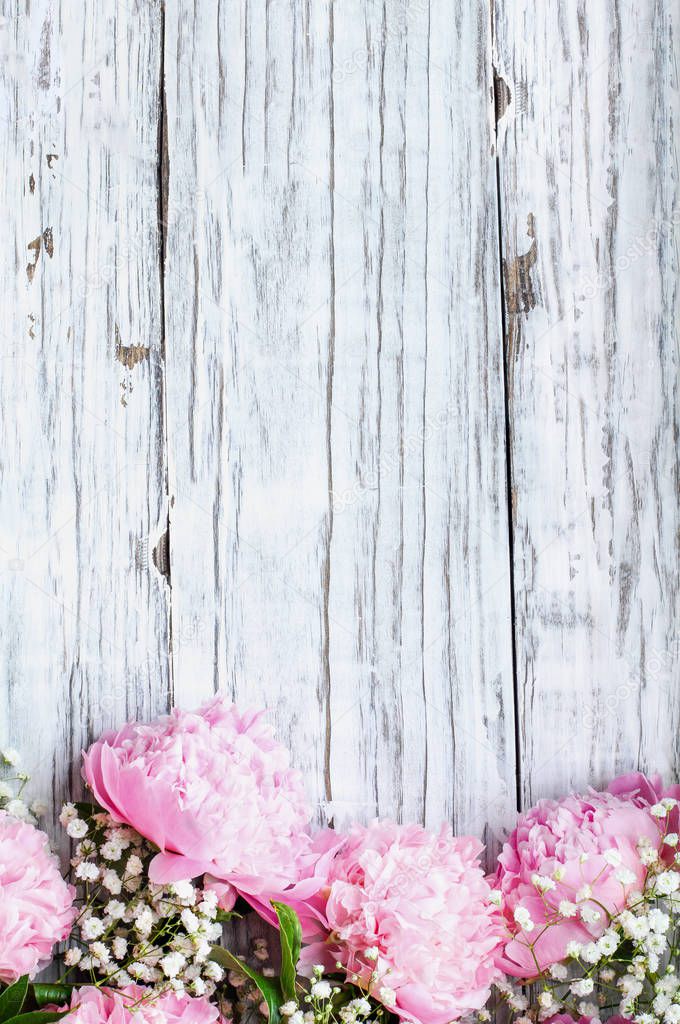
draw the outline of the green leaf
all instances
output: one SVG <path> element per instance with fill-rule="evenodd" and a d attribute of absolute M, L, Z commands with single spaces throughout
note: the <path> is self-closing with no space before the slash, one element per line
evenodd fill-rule
<path fill-rule="evenodd" d="M 70 999 L 73 986 L 54 983 L 35 983 L 31 986 L 33 991 L 34 999 L 40 1009 L 49 1004 L 55 1004 L 59 1005 L 70 1002 Z"/>
<path fill-rule="evenodd" d="M 66 1016 L 72 1011 L 70 1009 L 65 1011 L 59 1012 L 35 1011 L 14 1016 L 3 1024 L 51 1024 Z"/>
<path fill-rule="evenodd" d="M 15 983 L 6 989 L 0 996 L 0 1022 L 6 1022 L 20 1013 L 26 998 L 28 987 L 28 975 L 22 977 Z"/>
<path fill-rule="evenodd" d="M 234 911 L 225 911 L 221 909 L 217 909 L 215 920 L 219 922 L 228 922 L 237 919 L 241 919 L 243 915 Z"/>
<path fill-rule="evenodd" d="M 271 901 L 279 920 L 281 955 L 281 988 L 285 1001 L 297 1001 L 296 990 L 297 966 L 300 955 L 302 936 L 300 921 L 295 911 L 285 904 L 275 901 Z"/>
<path fill-rule="evenodd" d="M 216 962 L 226 969 L 236 971 L 245 975 L 253 981 L 262 995 L 269 1011 L 269 1024 L 279 1024 L 279 1008 L 283 1001 L 280 985 L 276 979 L 268 978 L 258 972 L 232 954 L 229 950 L 219 946 L 213 946 L 210 959 Z M 33 1022 L 26 1022 L 26 1024 L 33 1024 Z"/>

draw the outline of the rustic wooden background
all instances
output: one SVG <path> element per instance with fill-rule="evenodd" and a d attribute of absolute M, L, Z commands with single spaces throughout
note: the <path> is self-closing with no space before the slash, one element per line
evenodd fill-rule
<path fill-rule="evenodd" d="M 2 0 L 0 127 L 2 174 L 0 449 L 0 741 L 23 748 L 40 790 L 59 802 L 77 781 L 79 749 L 102 729 L 179 704 L 192 707 L 220 687 L 244 703 L 267 704 L 324 817 L 385 815 L 453 824 L 496 842 L 518 805 L 639 766 L 677 775 L 680 767 L 678 434 L 679 6 L 675 0 L 33 0 Z"/>

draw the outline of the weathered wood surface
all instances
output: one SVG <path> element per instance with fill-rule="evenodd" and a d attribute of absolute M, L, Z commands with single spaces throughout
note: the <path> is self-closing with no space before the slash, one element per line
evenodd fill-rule
<path fill-rule="evenodd" d="M 3 6 L 0 132 L 3 241 L 0 247 L 0 292 L 3 304 L 0 421 L 0 549 L 2 553 L 0 616 L 1 709 L 3 738 L 24 751 L 38 789 L 58 802 L 78 778 L 78 753 L 87 737 L 131 715 L 155 713 L 168 699 L 168 597 L 165 581 L 149 564 L 149 550 L 167 516 L 166 504 L 157 200 L 157 129 L 161 43 L 160 9 L 147 3 L 115 4 L 12 0 Z"/>
<path fill-rule="evenodd" d="M 680 108 L 677 68 L 680 9 L 673 3 L 565 3 L 496 5 L 497 67 L 513 98 L 499 124 L 503 250 L 508 318 L 507 323 L 520 742 L 524 800 L 605 779 L 634 765 L 677 774 L 679 746 L 678 615 L 680 611 L 678 470 L 678 224 L 680 220 L 677 136 Z"/>
<path fill-rule="evenodd" d="M 267 18 L 252 4 L 168 3 L 166 52 L 177 56 L 168 83 L 168 220 L 166 322 L 172 505 L 170 533 L 176 697 L 184 703 L 223 685 L 240 699 L 270 704 L 314 790 L 336 820 L 381 813 L 482 827 L 480 792 L 514 802 L 513 712 L 500 316 L 492 145 L 490 27 L 477 4 L 454 26 L 443 3 L 411 10 L 354 0 L 344 5 L 271 3 Z"/>
<path fill-rule="evenodd" d="M 192 706 L 221 687 L 242 702 L 266 704 L 308 782 L 320 819 L 392 815 L 472 830 L 494 842 L 522 802 L 637 765 L 678 772 L 677 230 L 678 14 L 673 5 L 469 0 L 313 0 L 88 0 L 75 8 L 61 0 L 4 0 L 0 124 L 5 231 L 0 264 L 4 318 L 0 419 L 0 631 L 2 736 L 29 753 L 41 787 L 59 802 L 72 785 L 80 746 L 105 727 L 177 704 Z"/>

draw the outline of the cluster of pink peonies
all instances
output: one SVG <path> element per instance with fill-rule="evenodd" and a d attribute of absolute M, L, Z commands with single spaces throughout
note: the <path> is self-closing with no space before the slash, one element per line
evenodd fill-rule
<path fill-rule="evenodd" d="M 500 854 L 494 875 L 485 879 L 481 864 L 482 845 L 475 839 L 387 821 L 314 831 L 300 776 L 259 713 L 242 713 L 220 697 L 194 712 L 175 711 L 147 725 L 131 723 L 95 742 L 84 755 L 83 776 L 104 813 L 102 843 L 94 846 L 85 823 L 71 820 L 69 835 L 80 840 L 75 859 L 82 878 L 101 879 L 107 894 L 100 907 L 92 898 L 75 933 L 89 943 L 87 960 L 108 963 L 109 948 L 135 947 L 130 972 L 113 962 L 114 988 L 77 988 L 71 1005 L 78 1024 L 129 1024 L 133 1014 L 145 1024 L 221 1024 L 224 1018 L 199 987 L 191 958 L 197 948 L 203 961 L 211 939 L 192 900 L 230 910 L 241 896 L 267 921 L 278 922 L 271 900 L 287 904 L 299 916 L 303 940 L 300 971 L 311 976 L 311 998 L 332 998 L 335 984 L 354 986 L 381 1009 L 369 1019 L 357 999 L 342 1010 L 340 1024 L 372 1024 L 391 1014 L 413 1024 L 447 1024 L 483 1009 L 495 984 L 502 993 L 509 980 L 563 982 L 574 963 L 581 973 L 569 980 L 579 1012 L 558 1013 L 566 1005 L 546 989 L 531 1024 L 597 1021 L 597 1006 L 588 999 L 608 957 L 625 942 L 638 942 L 634 969 L 657 979 L 665 910 L 642 917 L 645 890 L 657 901 L 677 891 L 680 921 L 679 787 L 663 788 L 661 780 L 634 773 L 615 780 L 607 790 L 543 801 L 522 815 Z M 0 980 L 6 982 L 38 970 L 74 925 L 73 894 L 60 875 L 41 832 L 0 812 Z M 318 1016 L 289 999 L 281 1011 L 294 1024 L 334 1024 L 335 1018 Z M 148 950 L 138 936 L 170 928 L 169 949 Z M 639 998 L 633 968 L 620 987 L 623 1012 Z M 673 981 L 665 980 L 652 997 L 675 1008 Z M 155 991 L 128 983 L 131 977 L 149 982 L 144 973 L 158 975 L 164 987 Z M 125 852 L 118 825 L 146 839 Z M 667 1024 L 680 1024 L 680 980 L 676 1008 L 657 1018 Z M 175 891 L 176 913 L 161 910 Z"/>
<path fill-rule="evenodd" d="M 175 711 L 148 726 L 132 724 L 96 742 L 84 756 L 84 775 L 98 802 L 118 821 L 131 825 L 160 849 L 149 870 L 153 881 L 164 882 L 208 874 L 207 884 L 217 890 L 222 907 L 231 908 L 238 893 L 273 924 L 272 898 L 289 904 L 300 916 L 304 938 L 318 940 L 305 950 L 305 962 L 341 963 L 348 978 L 371 987 L 371 994 L 397 1015 L 418 1024 L 444 1024 L 484 1005 L 499 971 L 493 960 L 502 932 L 480 864 L 481 844 L 474 838 L 453 838 L 447 829 L 436 836 L 419 827 L 377 822 L 367 828 L 356 826 L 345 836 L 326 829 L 312 837 L 299 774 L 289 768 L 287 752 L 274 741 L 259 714 L 241 715 L 218 697 L 195 713 Z"/>
<path fill-rule="evenodd" d="M 68 937 L 74 920 L 73 891 L 63 880 L 57 860 L 50 852 L 47 836 L 32 825 L 15 818 L 0 809 L 0 982 L 13 982 L 23 975 L 34 976 L 50 959 L 54 945 Z"/>

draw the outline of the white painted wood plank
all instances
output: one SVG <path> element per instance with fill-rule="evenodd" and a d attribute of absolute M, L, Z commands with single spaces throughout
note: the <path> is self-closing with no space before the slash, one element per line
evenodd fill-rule
<path fill-rule="evenodd" d="M 167 583 L 150 563 L 150 553 L 167 518 L 163 449 L 161 335 L 156 179 L 161 28 L 159 4 L 146 2 L 104 5 L 90 0 L 75 5 L 47 0 L 8 1 L 0 27 L 4 57 L 0 69 L 0 143 L 5 234 L 0 256 L 3 347 L 0 404 L 0 638 L 2 743 L 8 740 L 25 752 L 38 789 L 58 803 L 78 784 L 80 748 L 87 738 L 130 716 L 151 714 L 168 703 Z"/>
<path fill-rule="evenodd" d="M 678 775 L 678 542 L 680 522 L 677 495 L 678 383 L 678 119 L 677 40 L 680 24 L 677 4 L 547 2 L 496 2 L 497 63 L 513 99 L 501 122 L 500 164 L 509 336 L 508 352 L 513 476 L 515 573 L 523 792 L 525 801 L 605 779 L 636 764 Z"/>
<path fill-rule="evenodd" d="M 481 830 L 509 817 L 515 778 L 499 283 L 491 109 L 490 17 L 486 3 L 467 2 L 454 20 L 444 0 L 411 4 L 361 2 L 300 4 L 169 0 L 166 10 L 166 79 L 168 122 L 168 222 L 166 312 L 175 691 L 186 705 L 222 686 L 244 701 L 266 702 L 316 797 L 338 821 L 381 813 Z"/>

